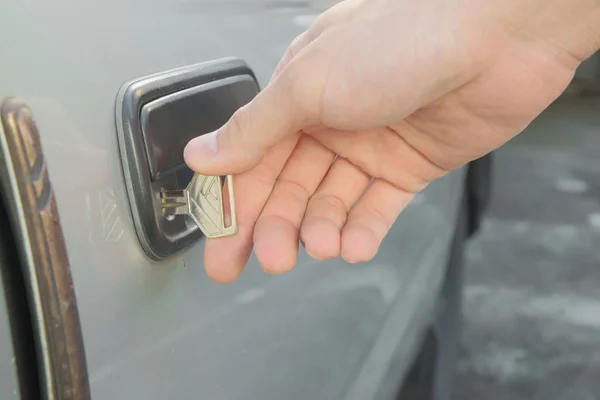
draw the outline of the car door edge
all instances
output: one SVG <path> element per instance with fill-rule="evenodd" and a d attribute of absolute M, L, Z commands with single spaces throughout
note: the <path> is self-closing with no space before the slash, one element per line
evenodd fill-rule
<path fill-rule="evenodd" d="M 48 175 L 47 165 L 41 148 L 40 137 L 30 108 L 21 99 L 7 98 L 0 105 L 0 161 L 3 165 L 0 171 L 0 189 L 8 214 L 27 288 L 30 314 L 37 338 L 37 351 L 41 390 L 47 399 L 90 399 L 90 392 L 81 327 L 67 253 L 53 190 Z"/>

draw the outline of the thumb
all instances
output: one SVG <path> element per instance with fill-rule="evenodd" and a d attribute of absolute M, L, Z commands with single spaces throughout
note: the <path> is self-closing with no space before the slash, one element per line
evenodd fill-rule
<path fill-rule="evenodd" d="M 236 111 L 227 123 L 216 131 L 202 135 L 191 140 L 184 149 L 184 158 L 187 165 L 193 170 L 202 174 L 215 176 L 241 173 L 253 167 L 259 163 L 270 148 L 286 136 L 296 132 L 312 122 L 311 115 L 319 115 L 301 104 L 317 103 L 304 101 L 302 97 L 306 98 L 307 91 L 303 89 L 299 91 L 294 89 L 300 79 L 290 79 L 291 74 L 281 74 L 274 80 L 249 103 Z"/>

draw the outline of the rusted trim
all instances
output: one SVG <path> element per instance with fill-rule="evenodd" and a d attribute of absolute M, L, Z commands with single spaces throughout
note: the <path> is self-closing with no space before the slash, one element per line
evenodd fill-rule
<path fill-rule="evenodd" d="M 22 266 L 27 280 L 31 313 L 34 318 L 33 323 L 37 332 L 38 357 L 41 369 L 40 374 L 45 381 L 40 385 L 50 399 L 90 399 L 90 392 L 81 327 L 67 253 L 54 194 L 49 179 L 47 165 L 42 152 L 39 133 L 29 107 L 19 99 L 7 99 L 2 102 L 0 110 L 1 121 L 0 138 L 0 192 L 4 195 Z"/>

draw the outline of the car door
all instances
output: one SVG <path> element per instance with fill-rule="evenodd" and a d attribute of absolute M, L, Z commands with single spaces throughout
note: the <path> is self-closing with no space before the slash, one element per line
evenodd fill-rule
<path fill-rule="evenodd" d="M 399 217 L 372 263 L 351 266 L 339 259 L 321 262 L 310 259 L 302 250 L 295 270 L 282 276 L 267 276 L 252 257 L 243 275 L 232 285 L 219 285 L 207 279 L 202 266 L 204 239 L 194 240 L 184 249 L 161 259 L 150 257 L 141 242 L 138 223 L 145 223 L 132 205 L 134 177 L 128 176 L 119 136 L 120 122 L 114 107 L 124 84 L 153 76 L 234 57 L 252 70 L 259 84 L 264 87 L 288 44 L 328 6 L 324 1 L 260 0 L 53 0 L 1 1 L 0 32 L 4 44 L 0 66 L 0 99 L 18 98 L 16 116 L 31 113 L 33 120 L 23 124 L 37 132 L 58 212 L 61 227 L 52 231 L 47 247 L 65 245 L 75 301 L 57 302 L 77 315 L 69 314 L 81 342 L 87 371 L 80 382 L 94 399 L 375 399 L 393 361 L 409 364 L 422 327 L 428 323 L 441 283 L 464 186 L 465 170 L 456 171 L 430 185 Z M 17 180 L 18 172 L 4 176 L 3 196 L 20 211 Z M 13 224 L 23 235 L 33 233 L 23 228 L 31 213 L 14 213 Z M 26 242 L 20 242 L 22 255 L 30 254 Z M 4 146 L 5 169 L 11 154 Z M 41 283 L 30 277 L 31 288 Z M 57 365 L 42 362 L 49 371 Z M 4 136 L 11 126 L 4 120 Z M 43 354 L 49 348 L 41 346 L 38 351 Z"/>

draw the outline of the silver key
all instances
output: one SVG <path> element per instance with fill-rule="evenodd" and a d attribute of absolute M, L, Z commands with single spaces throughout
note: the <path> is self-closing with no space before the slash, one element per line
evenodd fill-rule
<path fill-rule="evenodd" d="M 232 175 L 227 175 L 227 179 L 231 219 L 231 224 L 226 227 L 223 197 L 223 189 L 220 177 L 195 174 L 185 190 L 161 190 L 161 205 L 163 212 L 166 216 L 181 215 L 189 215 L 207 238 L 215 238 L 233 235 L 237 233 L 237 225 Z"/>

